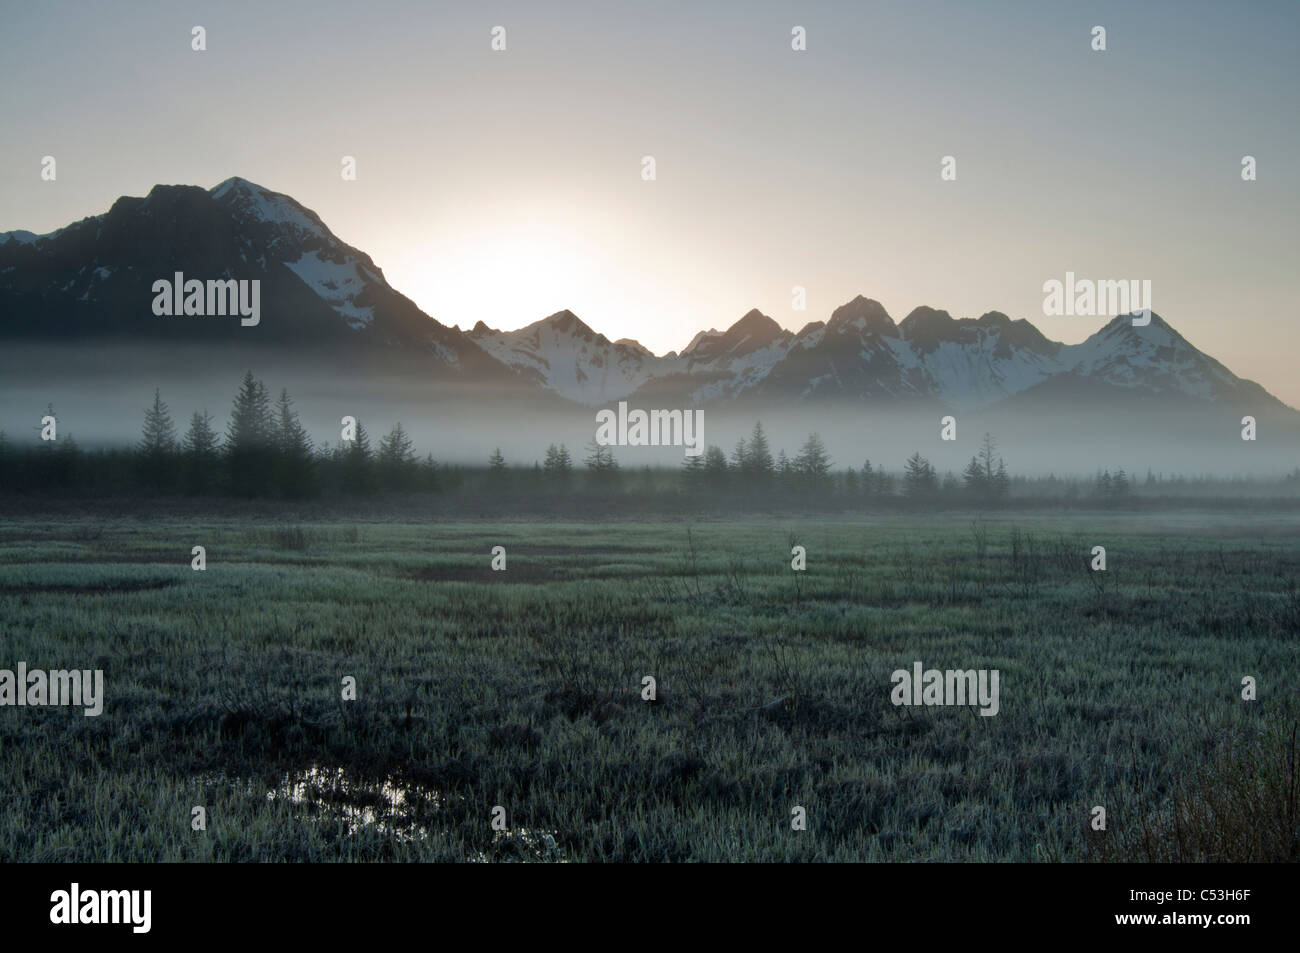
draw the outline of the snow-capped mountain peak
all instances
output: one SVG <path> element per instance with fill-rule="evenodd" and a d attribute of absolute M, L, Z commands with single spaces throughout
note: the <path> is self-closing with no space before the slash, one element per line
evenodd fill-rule
<path fill-rule="evenodd" d="M 390 286 L 370 256 L 336 237 L 318 215 L 294 199 L 235 176 L 210 189 L 186 185 L 156 185 L 143 197 L 120 196 L 106 213 L 90 217 L 42 237 L 16 232 L 0 243 L 0 335 L 70 339 L 103 335 L 179 343 L 196 340 L 237 342 L 243 346 L 291 346 L 300 351 L 402 351 L 404 362 L 432 372 L 495 382 L 507 391 L 523 384 L 464 335 L 435 321 Z M 161 320 L 152 309 L 154 282 L 178 273 L 187 281 L 247 280 L 260 283 L 261 319 L 255 331 L 201 311 Z"/>
<path fill-rule="evenodd" d="M 443 326 L 390 286 L 369 255 L 337 238 L 317 215 L 293 198 L 235 176 L 211 188 L 158 184 L 144 197 L 120 197 L 109 210 L 41 236 L 22 230 L 0 233 L 0 337 L 69 340 L 108 335 L 179 342 L 199 340 L 393 354 L 392 360 L 474 381 L 479 388 L 526 393 L 533 401 L 547 392 L 590 406 L 637 397 L 664 406 L 767 402 L 836 401 L 855 405 L 915 399 L 954 408 L 981 409 L 1022 395 L 1032 403 L 1047 395 L 1173 396 L 1202 401 L 1281 405 L 1258 385 L 1245 381 L 1188 342 L 1157 314 L 1138 326 L 1129 315 L 1113 318 L 1079 345 L 1049 341 L 1032 323 L 992 310 L 973 320 L 923 305 L 896 324 L 879 302 L 860 295 L 794 333 L 755 308 L 724 329 L 698 332 L 682 351 L 658 356 L 629 336 L 612 341 L 566 309 L 512 331 L 498 331 L 479 321 L 468 333 Z M 260 281 L 262 318 L 255 332 L 214 316 L 189 314 L 160 319 L 151 309 L 153 283 L 181 272 L 186 279 Z"/>
<path fill-rule="evenodd" d="M 630 393 L 651 376 L 662 360 L 633 339 L 623 339 L 613 342 L 590 327 L 569 310 L 563 310 L 517 330 L 505 332 L 493 330 L 480 321 L 468 334 L 480 347 L 527 378 L 570 399 L 581 403 L 598 404 Z"/>
<path fill-rule="evenodd" d="M 300 241 L 325 240 L 332 235 L 318 216 L 287 195 L 275 192 L 238 177 L 231 177 L 210 190 L 211 197 L 229 210 L 244 225 L 262 224 L 279 226 Z"/>

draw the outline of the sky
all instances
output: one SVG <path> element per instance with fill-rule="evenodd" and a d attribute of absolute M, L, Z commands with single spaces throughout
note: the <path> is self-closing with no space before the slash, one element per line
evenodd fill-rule
<path fill-rule="evenodd" d="M 0 228 L 48 232 L 162 183 L 212 186 L 234 174 L 292 196 L 319 214 L 337 236 L 371 255 L 391 284 L 444 324 L 515 329 L 566 307 L 611 339 L 632 337 L 658 353 L 682 348 L 700 329 L 727 327 L 755 306 L 793 331 L 860 294 L 879 300 L 897 321 L 921 304 L 972 317 L 994 309 L 1031 321 L 1052 339 L 1077 343 L 1107 318 L 1043 315 L 1044 281 L 1066 277 L 1151 280 L 1154 309 L 1200 349 L 1300 407 L 1295 361 L 1300 223 L 1300 3 L 1286 2 L 720 2 L 226 2 L 0 3 Z M 40 179 L 43 156 L 56 157 L 57 180 Z M 1244 155 L 1256 157 L 1257 181 L 1241 180 Z M 206 28 L 206 51 L 190 49 L 193 26 Z M 341 177 L 342 156 L 356 157 L 356 181 Z M 806 51 L 791 49 L 793 26 L 806 29 Z M 1095 25 L 1106 28 L 1106 51 L 1092 50 Z M 956 179 L 941 179 L 943 156 L 955 158 Z M 505 51 L 492 50 L 493 27 L 505 27 Z M 655 157 L 655 180 L 643 179 L 643 156 Z M 795 309 L 794 287 L 806 288 L 806 309 Z"/>

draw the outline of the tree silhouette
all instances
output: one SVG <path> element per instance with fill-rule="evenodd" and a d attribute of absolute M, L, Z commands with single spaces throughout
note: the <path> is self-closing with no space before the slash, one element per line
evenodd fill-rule
<path fill-rule="evenodd" d="M 704 483 L 705 472 L 704 468 L 705 462 L 704 454 L 698 454 L 685 457 L 682 470 L 685 484 L 688 489 L 695 490 L 699 489 Z"/>
<path fill-rule="evenodd" d="M 275 441 L 276 446 L 275 481 L 281 494 L 287 497 L 306 497 L 314 495 L 318 490 L 315 470 L 314 449 L 310 438 L 300 422 L 287 389 L 282 389 L 277 405 Z"/>
<path fill-rule="evenodd" d="M 590 479 L 594 485 L 607 487 L 617 483 L 619 478 L 619 466 L 610 447 L 601 445 L 594 439 L 586 446 L 587 454 L 584 462 L 589 474 Z"/>
<path fill-rule="evenodd" d="M 572 460 L 566 446 L 551 444 L 545 454 L 542 471 L 543 480 L 556 487 L 562 487 L 568 484 L 572 469 Z"/>
<path fill-rule="evenodd" d="M 160 389 L 156 389 L 153 404 L 145 412 L 142 437 L 137 452 L 138 469 L 143 483 L 156 492 L 161 492 L 171 486 L 172 466 L 176 444 L 175 428 L 167 406 L 161 399 Z"/>
<path fill-rule="evenodd" d="M 373 492 L 376 487 L 373 456 L 367 432 L 359 417 L 356 422 L 355 438 L 342 450 L 342 487 L 345 492 L 361 495 Z"/>
<path fill-rule="evenodd" d="M 379 480 L 382 486 L 387 489 L 408 490 L 414 488 L 416 481 L 416 458 L 412 441 L 398 421 L 386 436 L 381 439 L 378 451 Z"/>
<path fill-rule="evenodd" d="M 916 451 L 906 462 L 904 476 L 904 493 L 909 497 L 923 497 L 934 493 L 938 487 L 937 475 L 932 465 Z"/>
<path fill-rule="evenodd" d="M 999 458 L 997 470 L 994 473 L 992 485 L 993 494 L 999 498 L 1004 497 L 1009 493 L 1010 485 L 1010 478 L 1004 464 L 1003 460 Z"/>
<path fill-rule="evenodd" d="M 768 440 L 760 422 L 756 422 L 748 442 L 745 466 L 746 476 L 756 488 L 763 489 L 770 487 L 774 471 L 774 463 Z"/>
<path fill-rule="evenodd" d="M 796 475 L 795 470 L 784 449 L 779 451 L 774 470 L 774 477 L 778 490 L 783 493 L 791 491 L 794 487 Z"/>
<path fill-rule="evenodd" d="M 227 477 L 232 491 L 238 495 L 250 497 L 265 493 L 272 485 L 273 477 L 275 442 L 275 431 L 269 397 L 263 384 L 254 378 L 251 371 L 246 373 L 234 401 L 231 417 L 227 428 L 226 449 Z"/>
<path fill-rule="evenodd" d="M 704 455 L 704 462 L 703 467 L 705 479 L 709 486 L 715 489 L 719 489 L 727 485 L 729 476 L 727 459 L 721 448 L 715 445 L 710 445 Z"/>
<path fill-rule="evenodd" d="M 744 438 L 740 438 L 733 451 L 730 462 L 731 469 L 740 474 L 746 474 L 749 468 L 749 457 L 747 444 Z"/>
<path fill-rule="evenodd" d="M 1128 476 L 1123 468 L 1120 468 L 1114 475 L 1112 479 L 1111 490 L 1112 497 L 1121 498 L 1126 497 L 1129 493 L 1131 488 L 1131 484 Z"/>
<path fill-rule="evenodd" d="M 189 429 L 182 441 L 185 487 L 188 492 L 196 494 L 206 493 L 214 488 L 218 482 L 219 438 L 212 426 L 212 418 L 206 411 L 193 413 Z"/>
<path fill-rule="evenodd" d="M 998 446 L 992 435 L 986 432 L 982 439 L 981 447 L 977 455 L 979 464 L 984 474 L 984 486 L 989 489 L 993 489 L 995 474 L 995 468 L 994 463 Z"/>
<path fill-rule="evenodd" d="M 794 462 L 794 468 L 805 488 L 816 491 L 825 489 L 829 481 L 831 462 L 820 435 L 814 432 L 806 440 Z"/>

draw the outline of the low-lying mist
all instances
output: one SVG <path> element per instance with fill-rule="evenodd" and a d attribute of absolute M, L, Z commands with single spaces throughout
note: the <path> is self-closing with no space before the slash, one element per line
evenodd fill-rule
<path fill-rule="evenodd" d="M 597 410 L 542 396 L 534 401 L 503 399 L 464 384 L 403 373 L 386 375 L 365 361 L 344 357 L 332 362 L 291 352 L 109 345 L 78 350 L 32 345 L 6 346 L 0 357 L 0 427 L 12 443 L 36 441 L 48 404 L 55 409 L 60 434 L 87 448 L 129 445 L 139 440 L 144 411 L 159 387 L 181 438 L 193 412 L 207 410 L 223 432 L 240 379 L 247 370 L 264 382 L 273 399 L 287 388 L 303 423 L 317 443 L 338 444 L 342 416 L 358 417 L 374 445 L 399 420 L 422 458 L 429 453 L 440 463 L 483 464 L 498 447 L 510 466 L 533 466 L 551 444 L 565 444 L 579 466 L 595 431 Z M 1289 411 L 1259 410 L 1256 441 L 1241 438 L 1243 408 L 1136 397 L 1105 404 L 1052 402 L 967 412 L 903 404 L 873 407 L 818 404 L 705 407 L 701 443 L 720 447 L 728 456 L 761 420 L 773 457 L 783 450 L 793 460 L 810 433 L 819 433 L 836 468 L 871 466 L 896 472 L 917 451 L 941 473 L 960 473 L 990 432 L 1009 472 L 1015 475 L 1091 475 L 1099 470 L 1223 477 L 1278 477 L 1300 466 L 1300 437 Z M 615 446 L 613 455 L 623 468 L 681 465 L 685 458 L 683 447 Z M 956 440 L 941 440 L 942 416 L 956 417 Z"/>

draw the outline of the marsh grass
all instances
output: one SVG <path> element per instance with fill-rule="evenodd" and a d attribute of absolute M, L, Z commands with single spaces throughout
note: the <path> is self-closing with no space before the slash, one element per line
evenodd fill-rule
<path fill-rule="evenodd" d="M 246 519 L 9 521 L 0 527 L 0 619 L 5 666 L 105 668 L 106 711 L 96 719 L 63 709 L 0 708 L 0 860 L 1140 860 L 1170 858 L 1295 859 L 1294 715 L 1300 534 L 1287 517 L 1258 528 L 1198 514 L 1199 525 L 1104 520 L 966 521 L 918 517 L 862 523 L 485 523 L 315 522 L 264 526 Z M 969 708 L 900 708 L 889 703 L 890 673 L 917 660 L 928 666 L 1001 670 L 1001 713 L 986 719 Z M 1086 824 L 1092 805 L 1108 805 L 1109 831 L 1099 843 Z M 1109 568 L 1102 582 L 1088 568 L 1088 550 L 1106 544 Z M 1241 675 L 1259 677 L 1259 701 L 1240 700 Z M 808 547 L 808 570 L 790 570 L 792 541 Z M 207 572 L 189 569 L 191 545 L 208 547 Z M 490 571 L 490 546 L 507 547 L 508 571 Z M 207 806 L 208 830 L 190 830 L 190 808 Z M 492 831 L 490 812 L 505 805 L 511 832 Z M 789 830 L 794 805 L 807 808 L 808 831 Z M 644 674 L 658 679 L 656 703 L 640 699 Z M 340 700 L 342 676 L 357 678 L 357 701 Z"/>

